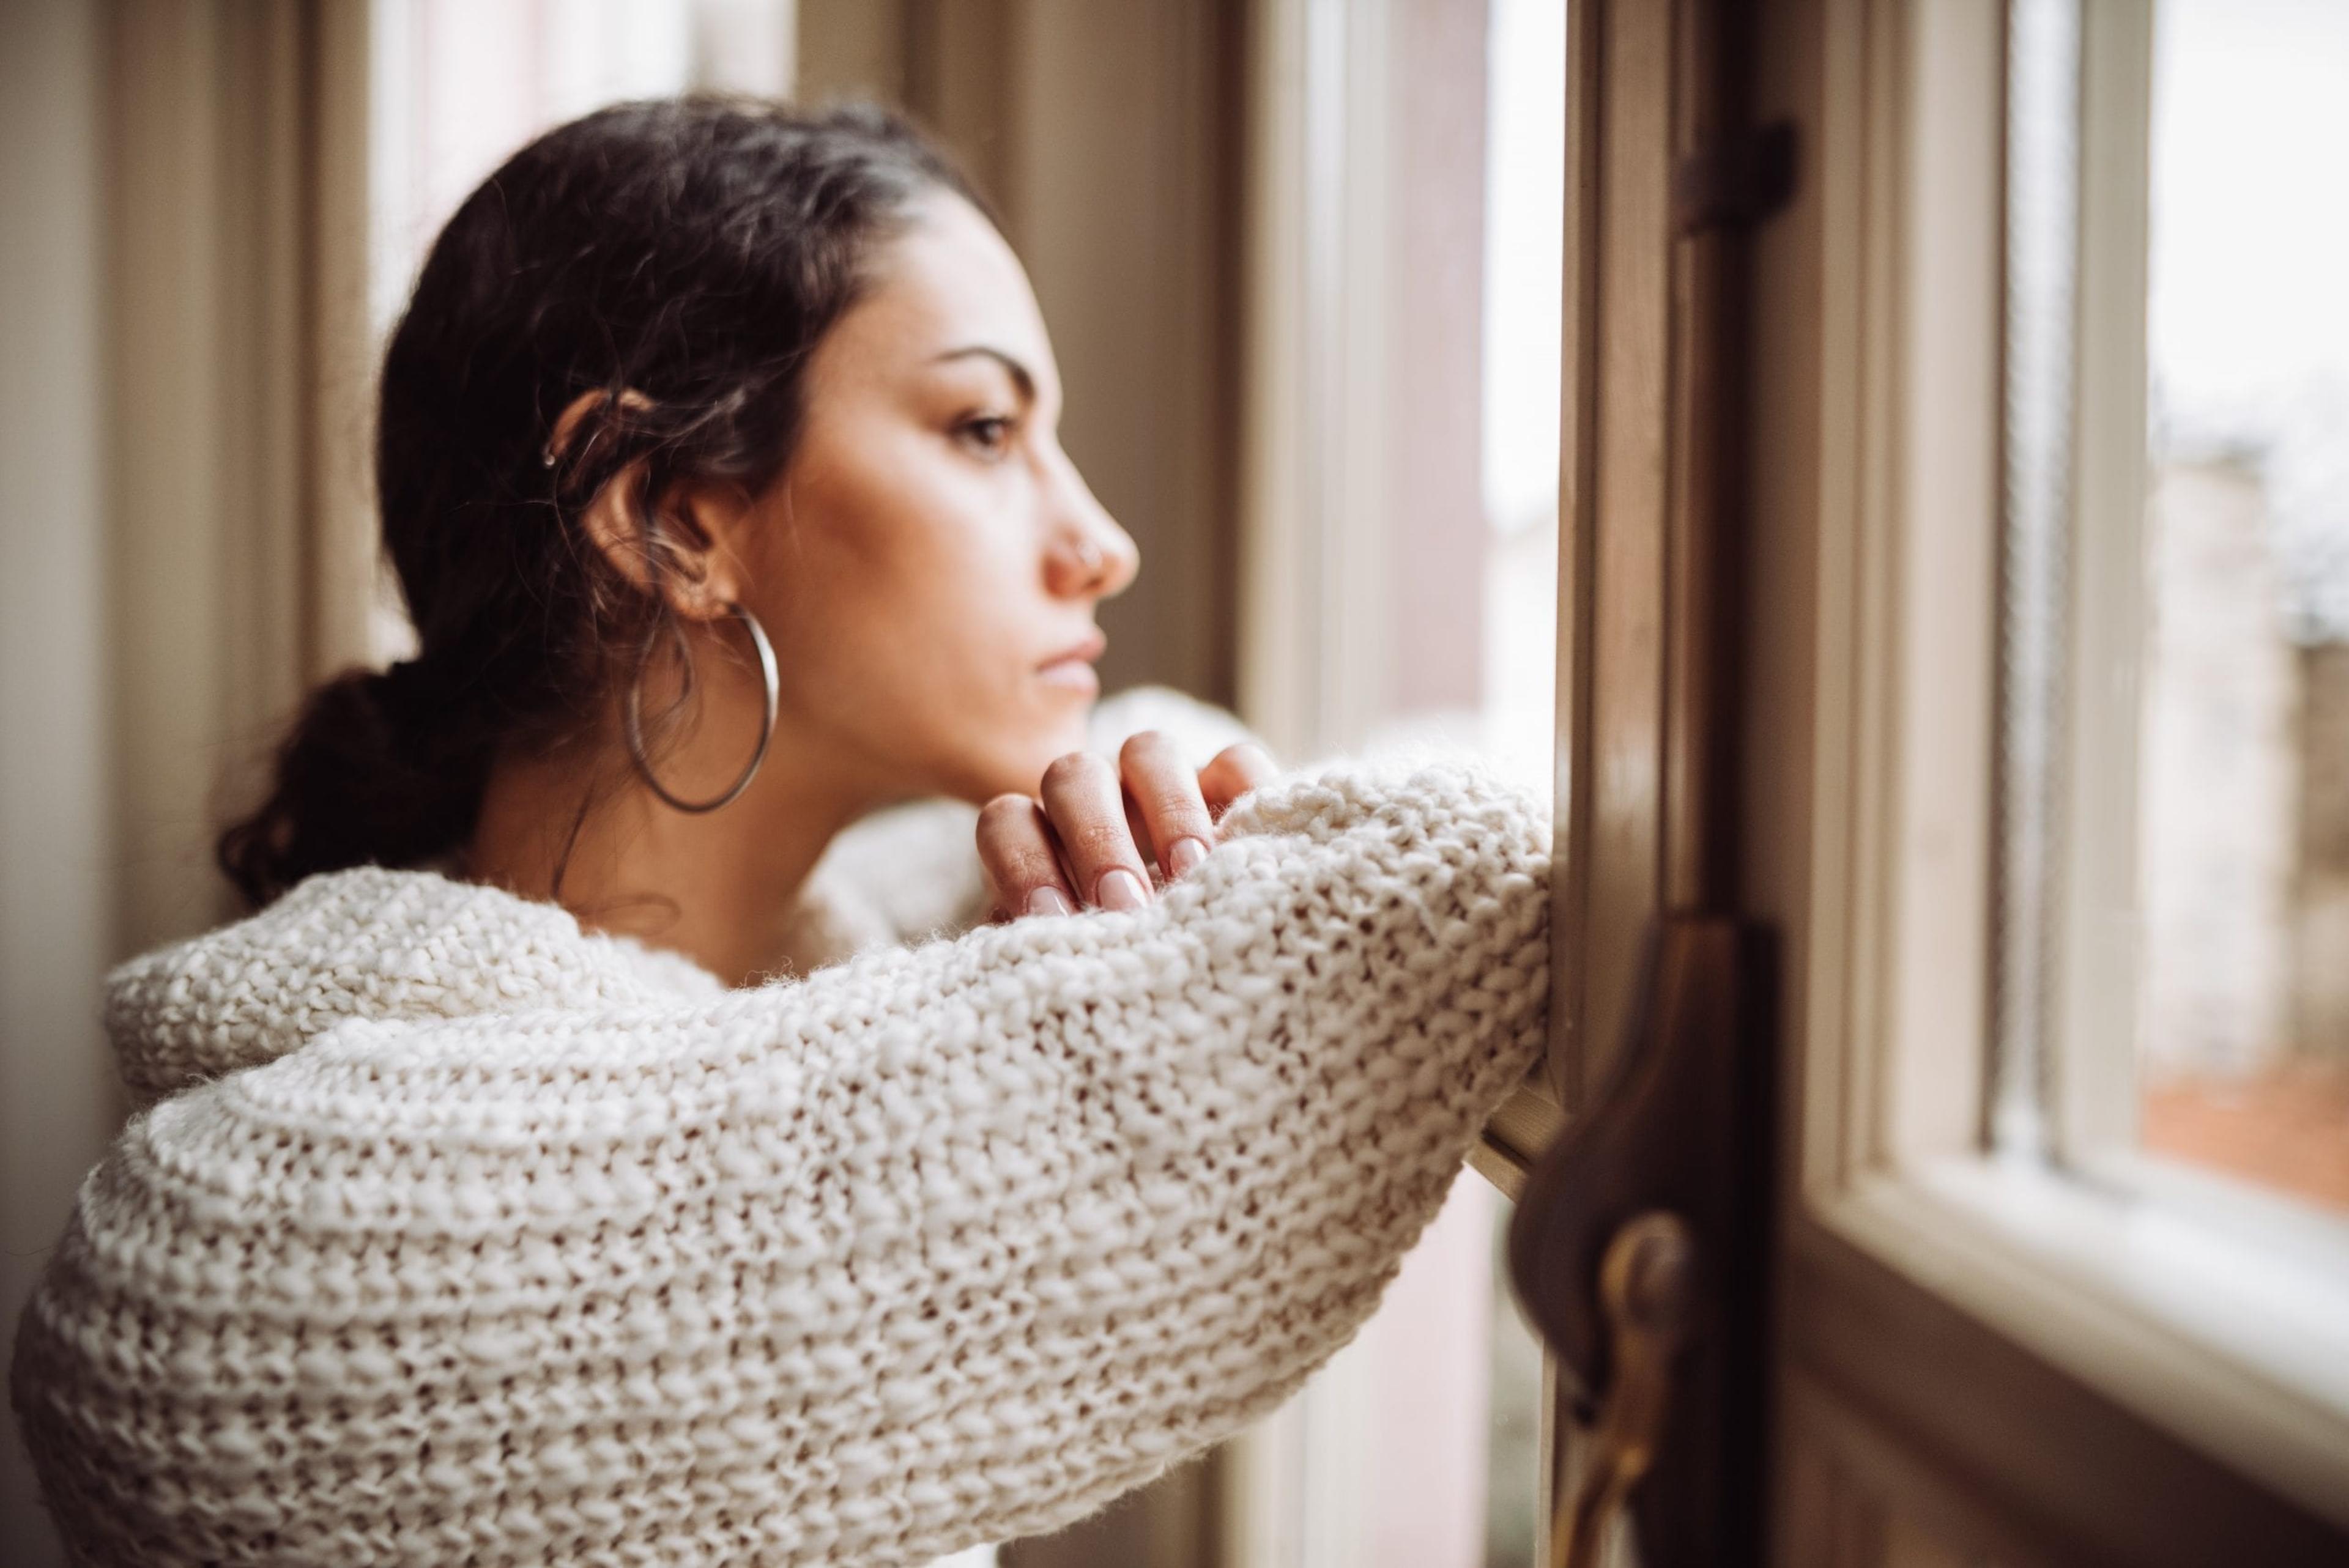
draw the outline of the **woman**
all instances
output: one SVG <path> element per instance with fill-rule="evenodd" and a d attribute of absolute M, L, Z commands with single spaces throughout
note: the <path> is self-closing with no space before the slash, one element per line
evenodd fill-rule
<path fill-rule="evenodd" d="M 109 1027 L 142 1109 L 91 1178 L 18 1334 L 12 1394 L 53 1511 L 77 1554 L 92 1563 L 902 1563 L 1068 1522 L 1271 1408 L 1357 1328 L 1544 1033 L 1547 829 L 1538 805 L 1464 768 L 1281 778 L 1245 742 L 1205 760 L 1164 729 L 1087 754 L 1098 600 L 1128 585 L 1138 562 L 1055 440 L 1061 387 L 1019 265 L 950 168 L 889 119 L 691 101 L 608 109 L 543 137 L 484 183 L 440 235 L 386 356 L 378 459 L 383 531 L 420 639 L 415 659 L 316 693 L 284 751 L 274 797 L 222 841 L 222 862 L 260 913 L 125 966 L 109 984 Z M 860 892 L 857 876 L 921 835 L 851 825 L 887 804 L 933 795 L 976 804 L 981 902 L 958 914 L 956 871 L 910 851 Z"/>

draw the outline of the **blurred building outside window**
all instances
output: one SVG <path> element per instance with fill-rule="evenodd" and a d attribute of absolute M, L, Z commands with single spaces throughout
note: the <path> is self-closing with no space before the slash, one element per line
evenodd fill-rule
<path fill-rule="evenodd" d="M 2163 0 L 2157 12 L 2147 327 L 2151 391 L 2139 834 L 2142 880 L 2141 1134 L 2143 1148 L 2349 1217 L 2349 208 L 2330 199 L 2335 150 L 2349 141 L 2349 10 L 2325 0 Z"/>

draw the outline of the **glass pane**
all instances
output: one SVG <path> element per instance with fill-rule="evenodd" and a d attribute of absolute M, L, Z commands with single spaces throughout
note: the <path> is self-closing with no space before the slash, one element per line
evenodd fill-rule
<path fill-rule="evenodd" d="M 1506 1274 L 1506 1236 L 1513 1205 L 1495 1201 L 1491 1229 L 1491 1272 L 1495 1284 L 1491 1302 L 1486 1427 L 1484 1568 L 1531 1568 L 1535 1562 L 1544 1489 L 1540 1460 L 1546 1388 L 1543 1346 L 1518 1306 Z"/>
<path fill-rule="evenodd" d="M 2162 0 L 2151 14 L 2062 0 L 2014 0 L 2010 14 L 2004 425 L 1993 985 L 1997 1039 L 1989 1140 L 2005 1153 L 2121 1165 L 2174 1184 L 2178 1170 L 2349 1215 L 2349 206 L 2332 199 L 2337 150 L 2349 141 L 2349 8 L 2323 0 Z"/>
<path fill-rule="evenodd" d="M 1491 745 L 1511 767 L 1547 789 L 1554 757 L 1565 172 L 1566 0 L 1492 0 L 1488 24 L 1487 194 L 1485 246 L 1481 487 L 1489 542 L 1484 597 L 1484 703 Z M 1511 1205 L 1493 1204 L 1484 1568 L 1531 1568 L 1546 1491 L 1540 1465 L 1546 1385 L 1542 1343 L 1522 1315 L 1507 1276 L 1506 1237 Z"/>
<path fill-rule="evenodd" d="M 1398 121 L 1388 133 L 1415 150 L 1392 161 L 1387 195 L 1401 240 L 1390 258 L 1391 424 L 1400 450 L 1391 543 L 1398 566 L 1392 602 L 1352 608 L 1383 619 L 1378 643 L 1394 641 L 1401 678 L 1371 721 L 1368 748 L 1434 737 L 1474 746 L 1532 789 L 1549 790 L 1553 757 L 1566 77 L 1566 0 L 1490 0 L 1475 7 L 1420 0 L 1390 15 L 1411 46 L 1396 50 Z M 1543 1353 L 1508 1284 L 1504 1243 L 1510 1205 L 1481 1177 L 1464 1174 L 1363 1332 L 1310 1386 L 1303 1401 L 1303 1563 L 1340 1562 L 1367 1568 L 1531 1568 L 1542 1499 Z M 1475 419 L 1459 418 L 1462 396 L 1474 397 Z"/>
<path fill-rule="evenodd" d="M 2349 145 L 2349 9 L 2329 0 L 2164 0 L 2158 12 L 2153 108 L 2148 320 L 2151 423 L 2140 836 L 2146 909 L 2140 1132 L 2146 1148 L 2349 1213 L 2349 207 L 2336 200 L 2339 149 Z"/>

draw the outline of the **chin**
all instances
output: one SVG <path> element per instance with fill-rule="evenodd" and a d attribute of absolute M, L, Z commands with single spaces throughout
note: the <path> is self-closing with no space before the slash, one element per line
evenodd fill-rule
<path fill-rule="evenodd" d="M 1007 787 L 1026 793 L 1035 793 L 1049 765 L 1070 752 L 1087 749 L 1091 739 L 1091 702 L 1079 706 L 1072 705 L 1066 717 L 1039 729 L 1019 749 L 1015 758 L 1008 759 L 1012 772 L 1023 781 Z"/>
<path fill-rule="evenodd" d="M 1061 730 L 1016 738 L 985 748 L 948 770 L 949 783 L 938 791 L 979 805 L 1006 792 L 1036 796 L 1047 767 L 1062 755 L 1085 748 L 1089 733 L 1081 719 Z"/>

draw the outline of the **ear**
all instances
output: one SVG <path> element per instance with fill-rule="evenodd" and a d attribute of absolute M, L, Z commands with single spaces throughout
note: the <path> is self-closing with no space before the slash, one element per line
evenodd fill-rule
<path fill-rule="evenodd" d="M 579 515 L 585 535 L 616 573 L 641 590 L 660 593 L 678 614 L 692 620 L 715 620 L 742 597 L 747 584 L 738 545 L 747 504 L 711 486 L 682 484 L 658 499 L 645 495 L 649 459 L 638 459 L 613 473 Z M 551 461 L 559 461 L 584 420 L 605 401 L 605 393 L 587 393 L 564 409 L 547 449 Z M 649 407 L 650 402 L 631 390 L 617 399 L 624 407 Z"/>

